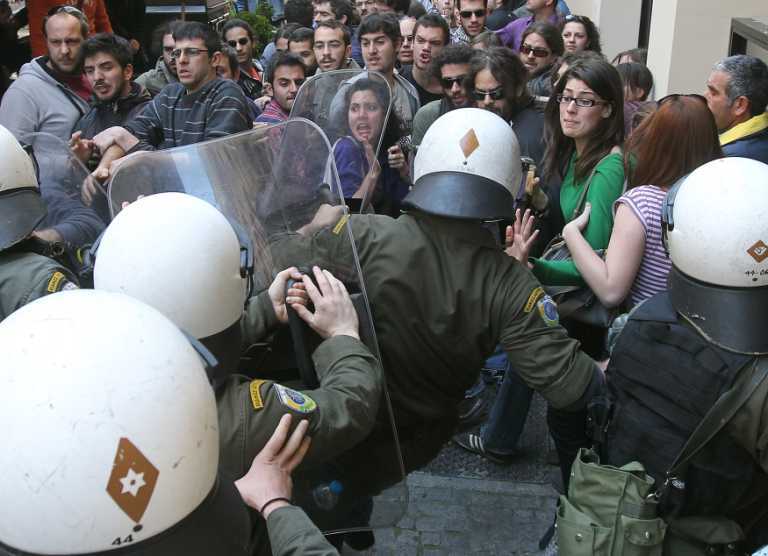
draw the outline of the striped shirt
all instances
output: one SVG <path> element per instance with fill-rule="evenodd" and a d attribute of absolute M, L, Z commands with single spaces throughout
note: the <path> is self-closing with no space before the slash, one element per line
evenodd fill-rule
<path fill-rule="evenodd" d="M 251 129 L 253 121 L 246 97 L 236 82 L 216 78 L 206 84 L 194 93 L 187 94 L 184 86 L 180 83 L 172 83 L 166 86 L 154 99 L 145 106 L 144 110 L 125 127 L 130 132 L 139 139 L 139 144 L 131 150 L 160 150 L 183 145 L 188 145 L 223 136 Z"/>
<path fill-rule="evenodd" d="M 647 185 L 634 188 L 628 191 L 614 203 L 614 210 L 618 210 L 618 205 L 622 203 L 629 207 L 642 224 L 645 234 L 645 247 L 641 264 L 634 282 L 630 290 L 629 297 L 632 306 L 658 293 L 667 289 L 667 279 L 671 266 L 671 262 L 668 258 L 662 242 L 661 217 L 663 203 L 666 196 L 666 191 L 653 185 Z"/>

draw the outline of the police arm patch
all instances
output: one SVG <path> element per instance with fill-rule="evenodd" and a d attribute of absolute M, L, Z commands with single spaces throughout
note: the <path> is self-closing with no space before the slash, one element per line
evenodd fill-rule
<path fill-rule="evenodd" d="M 559 315 L 557 310 L 557 306 L 553 299 L 548 295 L 544 295 L 536 304 L 540 315 L 545 324 L 550 327 L 556 327 L 559 323 Z"/>
<path fill-rule="evenodd" d="M 251 382 L 249 387 L 251 400 L 254 410 L 259 410 L 263 408 L 264 404 L 262 396 L 260 391 L 261 385 L 268 381 L 257 379 Z"/>
<path fill-rule="evenodd" d="M 313 413 L 317 408 L 316 402 L 308 395 L 275 383 L 273 387 L 277 394 L 280 403 L 289 409 L 297 412 L 306 414 Z"/>
<path fill-rule="evenodd" d="M 78 289 L 77 285 L 70 282 L 62 272 L 56 271 L 51 277 L 46 288 L 47 293 L 53 293 Z"/>
<path fill-rule="evenodd" d="M 533 310 L 539 298 L 544 295 L 544 291 L 542 287 L 538 285 L 531 293 L 524 307 L 524 312 L 529 313 Z"/>

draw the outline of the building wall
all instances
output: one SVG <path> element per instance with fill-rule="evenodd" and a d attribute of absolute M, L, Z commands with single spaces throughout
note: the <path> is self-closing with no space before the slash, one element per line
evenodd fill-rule
<path fill-rule="evenodd" d="M 642 0 L 566 0 L 572 13 L 589 17 L 598 25 L 601 33 L 601 41 L 604 53 L 608 59 L 612 59 L 619 52 L 637 47 L 639 32 Z M 657 2 L 665 2 L 668 0 L 657 0 Z"/>
<path fill-rule="evenodd" d="M 743 17 L 768 17 L 768 0 L 741 0 L 735 1 L 713 0 L 655 0 L 652 16 L 648 63 L 656 81 L 656 98 L 672 93 L 702 92 L 708 76 L 713 65 L 728 54 L 732 18 Z M 603 0 L 603 3 L 611 3 L 616 0 Z"/>

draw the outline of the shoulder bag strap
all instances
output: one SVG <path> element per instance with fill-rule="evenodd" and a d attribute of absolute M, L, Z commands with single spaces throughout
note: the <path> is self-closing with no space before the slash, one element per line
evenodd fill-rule
<path fill-rule="evenodd" d="M 751 365 L 753 369 L 753 375 L 750 381 L 739 388 L 733 388 L 724 393 L 705 416 L 690 437 L 666 474 L 667 482 L 675 476 L 733 417 L 768 376 L 768 358 L 762 357 L 749 362 L 742 368 L 742 372 Z"/>
<path fill-rule="evenodd" d="M 610 152 L 597 162 L 590 175 L 581 192 L 572 214 L 569 222 L 573 220 L 580 215 L 584 208 L 588 191 L 595 175 L 599 165 L 614 153 Z"/>

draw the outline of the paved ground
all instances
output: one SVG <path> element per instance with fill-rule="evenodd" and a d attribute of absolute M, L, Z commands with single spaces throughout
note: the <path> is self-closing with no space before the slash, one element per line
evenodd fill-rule
<path fill-rule="evenodd" d="M 549 481 L 556 468 L 545 464 L 551 445 L 546 431 L 544 401 L 536 396 L 520 444 L 520 457 L 510 465 L 497 465 L 452 445 L 447 445 L 435 461 L 422 471 L 411 475 L 408 480 L 410 497 L 407 513 L 395 527 L 376 531 L 375 549 L 361 553 L 346 549 L 343 553 L 350 556 L 356 554 L 434 556 L 441 555 L 539 555 L 538 541 L 552 521 L 556 494 Z"/>

